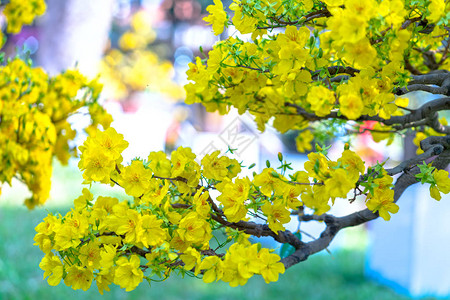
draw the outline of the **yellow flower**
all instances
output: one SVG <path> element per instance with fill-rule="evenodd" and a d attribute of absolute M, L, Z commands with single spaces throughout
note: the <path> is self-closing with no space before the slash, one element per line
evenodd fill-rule
<path fill-rule="evenodd" d="M 151 152 L 148 157 L 149 167 L 156 176 L 163 177 L 169 177 L 170 175 L 171 168 L 171 164 L 169 159 L 167 159 L 166 155 L 163 151 L 160 151 L 156 152 Z"/>
<path fill-rule="evenodd" d="M 238 243 L 236 243 L 231 246 L 227 252 L 227 257 L 226 259 L 230 266 L 232 263 L 237 269 L 239 276 L 243 278 L 247 279 L 251 278 L 254 274 L 259 273 L 261 268 L 261 262 L 257 259 L 258 253 L 258 244 L 249 244 L 249 245 Z"/>
<path fill-rule="evenodd" d="M 241 166 L 239 162 L 235 159 L 230 159 L 229 161 L 229 165 L 227 168 L 228 170 L 227 177 L 231 179 L 237 176 L 241 171 Z"/>
<path fill-rule="evenodd" d="M 227 15 L 223 8 L 223 5 L 221 0 L 214 0 L 214 5 L 209 5 L 206 9 L 209 13 L 210 14 L 206 17 L 202 19 L 209 24 L 207 25 L 212 25 L 213 29 L 215 35 L 219 35 L 223 32 L 224 28 L 227 24 Z"/>
<path fill-rule="evenodd" d="M 117 205 L 113 208 L 114 214 L 107 217 L 105 226 L 120 235 L 125 234 L 125 242 L 130 243 L 135 242 L 140 234 L 142 218 L 140 214 L 136 210 L 125 208 Z"/>
<path fill-rule="evenodd" d="M 177 231 L 181 239 L 187 242 L 195 244 L 208 244 L 212 236 L 211 233 L 211 225 L 202 218 L 200 218 L 198 214 L 194 212 L 191 212 L 187 215 L 180 221 L 179 228 Z"/>
<path fill-rule="evenodd" d="M 96 274 L 95 278 L 98 290 L 101 295 L 105 294 L 104 293 L 104 291 L 110 291 L 109 285 L 112 283 L 113 283 L 113 279 L 114 273 L 112 272 L 105 275 L 100 274 Z"/>
<path fill-rule="evenodd" d="M 118 199 L 113 197 L 110 197 L 98 196 L 93 206 L 93 209 L 103 209 L 109 214 L 110 214 L 114 211 L 113 210 L 114 205 L 118 204 L 119 200 Z"/>
<path fill-rule="evenodd" d="M 194 160 L 196 156 L 197 155 L 193 154 L 191 149 L 189 148 L 182 147 L 178 147 L 177 150 L 172 152 L 171 157 L 172 167 L 171 176 L 176 177 L 181 175 L 185 170 L 187 168 L 190 166 L 194 166 L 194 168 L 198 165 Z"/>
<path fill-rule="evenodd" d="M 394 136 L 392 132 L 387 132 L 392 130 L 392 126 L 385 126 L 380 124 L 382 123 L 376 123 L 373 128 L 373 132 L 372 130 L 371 133 L 372 137 L 375 142 L 379 142 L 383 140 L 387 139 L 387 145 L 389 145 L 393 142 Z"/>
<path fill-rule="evenodd" d="M 83 188 L 82 192 L 83 194 L 76 199 L 74 201 L 75 210 L 78 211 L 80 211 L 85 208 L 90 204 L 93 199 L 93 195 L 92 194 L 88 189 L 84 188 Z"/>
<path fill-rule="evenodd" d="M 138 160 L 134 160 L 131 165 L 124 168 L 120 175 L 119 180 L 119 184 L 124 188 L 126 193 L 131 196 L 138 197 L 142 196 L 148 190 L 150 186 L 150 182 L 152 178 L 152 173 L 150 169 L 145 168 L 142 161 Z"/>
<path fill-rule="evenodd" d="M 228 172 L 227 168 L 230 164 L 230 159 L 225 156 L 218 158 L 220 151 L 216 149 L 213 153 L 205 155 L 201 162 L 203 166 L 203 172 L 202 170 L 203 175 L 207 178 L 216 180 L 220 181 L 227 176 Z"/>
<path fill-rule="evenodd" d="M 340 6 L 344 4 L 344 0 L 324 0 L 324 2 L 325 2 L 327 6 Z"/>
<path fill-rule="evenodd" d="M 436 184 L 440 191 L 446 194 L 450 192 L 450 181 L 449 174 L 447 171 L 443 170 L 436 170 L 433 174 L 433 176 L 436 182 Z"/>
<path fill-rule="evenodd" d="M 258 245 L 256 244 L 246 245 L 248 244 L 235 243 L 228 249 L 223 262 L 223 275 L 222 280 L 229 283 L 230 286 L 234 287 L 240 285 L 244 285 L 248 280 L 251 277 L 256 273 L 260 272 L 262 266 L 262 262 L 256 258 L 258 257 Z"/>
<path fill-rule="evenodd" d="M 327 191 L 325 186 L 321 185 L 315 185 L 313 189 L 309 189 L 306 193 L 301 194 L 301 199 L 304 205 L 309 208 L 313 209 L 315 214 L 320 215 L 330 210 L 330 205 L 328 204 L 329 200 L 329 195 L 324 193 Z"/>
<path fill-rule="evenodd" d="M 258 174 L 254 177 L 253 182 L 256 186 L 259 186 L 261 191 L 265 196 L 270 197 L 272 194 L 272 192 L 278 192 L 282 193 L 283 183 L 284 182 L 279 179 L 283 177 L 277 173 L 273 168 L 265 168 L 262 172 L 261 174 Z M 277 177 L 274 177 L 274 174 L 277 174 Z"/>
<path fill-rule="evenodd" d="M 263 248 L 258 254 L 258 259 L 263 263 L 263 267 L 261 269 L 261 273 L 266 283 L 278 281 L 279 274 L 284 274 L 285 270 L 284 264 L 280 262 L 280 257 L 276 254 L 272 253 L 271 254 L 267 248 Z"/>
<path fill-rule="evenodd" d="M 319 116 L 325 116 L 329 114 L 335 103 L 335 99 L 334 92 L 330 90 L 323 86 L 313 86 L 310 90 L 307 97 L 307 101 L 311 106 L 311 110 L 315 112 Z"/>
<path fill-rule="evenodd" d="M 416 145 L 418 147 L 416 151 L 416 155 L 417 153 L 418 155 L 424 152 L 420 147 L 420 142 L 426 138 L 428 136 L 425 133 L 421 132 L 416 132 L 415 138 L 413 140 L 414 145 Z"/>
<path fill-rule="evenodd" d="M 157 219 L 156 215 L 144 215 L 141 220 L 141 226 L 142 230 L 140 232 L 139 241 L 146 247 L 159 245 L 163 243 L 167 235 L 166 231 L 161 227 L 163 222 L 162 220 Z"/>
<path fill-rule="evenodd" d="M 67 274 L 64 280 L 64 282 L 67 286 L 71 286 L 73 290 L 81 289 L 86 292 L 90 287 L 93 279 L 93 275 L 92 270 L 84 267 L 74 265 L 70 267 L 69 267 L 67 271 Z"/>
<path fill-rule="evenodd" d="M 303 185 L 296 185 L 286 184 L 285 187 L 283 195 L 283 199 L 286 204 L 286 206 L 292 209 L 296 209 L 300 206 L 302 206 L 302 202 L 298 200 L 299 195 L 305 190 L 305 186 Z M 309 183 L 309 181 L 310 180 L 302 182 L 303 183 Z"/>
<path fill-rule="evenodd" d="M 206 219 L 209 215 L 211 211 L 211 208 L 209 203 L 208 202 L 209 197 L 209 193 L 210 192 L 206 191 L 203 192 L 203 188 L 199 188 L 194 196 L 193 202 L 195 209 L 195 210 L 199 216 Z"/>
<path fill-rule="evenodd" d="M 126 257 L 120 257 L 117 261 L 117 267 L 115 271 L 114 278 L 114 283 L 127 291 L 131 291 L 135 289 L 142 281 L 144 276 L 142 271 L 140 268 L 140 260 L 138 256 L 133 254 L 129 259 Z"/>
<path fill-rule="evenodd" d="M 188 247 L 180 257 L 184 264 L 184 268 L 187 270 L 191 270 L 195 268 L 195 273 L 196 275 L 200 273 L 200 268 L 196 267 L 201 263 L 201 257 L 200 252 L 198 252 L 195 248 L 189 247 Z"/>
<path fill-rule="evenodd" d="M 296 138 L 295 141 L 296 141 L 296 145 L 297 151 L 302 153 L 308 151 L 310 151 L 312 148 L 311 142 L 313 141 L 314 137 L 310 130 L 305 130 L 301 132 L 300 132 Z"/>
<path fill-rule="evenodd" d="M 219 257 L 215 256 L 209 256 L 204 259 L 201 263 L 199 267 L 200 270 L 206 270 L 203 275 L 203 276 L 202 280 L 206 283 L 210 283 L 214 281 L 216 281 L 222 278 L 223 274 L 223 263 L 221 259 Z"/>
<path fill-rule="evenodd" d="M 234 16 L 232 19 L 232 23 L 241 34 L 251 33 L 256 29 L 256 25 L 259 19 L 251 17 L 243 13 L 243 6 L 241 5 L 241 1 L 237 0 L 233 0 L 233 2 L 229 7 L 230 10 L 234 11 Z"/>
<path fill-rule="evenodd" d="M 346 0 L 345 3 L 345 9 L 354 14 L 366 20 L 368 20 L 376 16 L 377 14 L 378 3 L 374 0 Z"/>
<path fill-rule="evenodd" d="M 354 93 L 349 93 L 351 94 L 347 94 L 340 96 L 339 100 L 340 108 L 340 112 L 350 120 L 354 120 L 358 119 L 361 115 L 364 107 L 363 100 L 362 102 L 361 97 Z"/>
<path fill-rule="evenodd" d="M 341 162 L 341 163 L 348 173 L 350 178 L 349 179 L 350 181 L 355 182 L 359 179 L 359 175 L 364 173 L 365 169 L 364 163 L 360 157 L 354 152 L 348 149 L 343 151 L 342 156 L 336 161 Z"/>
<path fill-rule="evenodd" d="M 366 34 L 367 20 L 354 12 L 347 9 L 333 8 L 332 11 L 333 16 L 327 21 L 327 27 L 331 32 L 333 40 L 335 40 L 337 44 L 341 45 L 344 43 L 355 43 L 364 38 Z"/>
<path fill-rule="evenodd" d="M 328 162 L 326 158 L 323 154 L 313 152 L 308 154 L 308 161 L 304 163 L 304 167 L 305 169 L 311 177 L 315 178 L 321 181 L 326 179 L 327 178 L 329 174 L 328 167 Z"/>
<path fill-rule="evenodd" d="M 150 181 L 150 185 L 145 194 L 141 198 L 143 202 L 148 202 L 156 206 L 159 206 L 164 198 L 167 194 L 170 186 L 168 182 L 166 180 L 162 186 L 162 181 L 157 179 L 153 179 L 151 180 Z"/>
<path fill-rule="evenodd" d="M 250 189 L 250 180 L 246 177 L 242 179 L 238 178 L 235 179 L 235 183 L 231 182 L 227 182 L 222 186 L 218 187 L 218 189 L 222 194 L 217 197 L 217 199 L 224 207 L 224 213 L 228 221 L 232 222 L 236 222 L 240 221 L 245 218 L 247 213 L 247 209 L 243 202 L 247 200 Z"/>
<path fill-rule="evenodd" d="M 16 0 L 10 0 L 6 5 L 3 12 L 8 22 L 7 31 L 9 33 L 13 33 L 15 34 L 20 32 L 23 25 L 30 25 L 33 21 L 35 17 L 44 13 L 46 9 L 46 5 L 44 0 L 35 0 L 30 3 L 26 1 Z"/>
<path fill-rule="evenodd" d="M 441 198 L 440 192 L 447 194 L 450 192 L 450 181 L 449 174 L 447 171 L 443 170 L 436 170 L 433 172 L 433 176 L 436 183 L 436 185 L 434 185 L 430 186 L 430 193 L 433 198 L 439 201 Z"/>
<path fill-rule="evenodd" d="M 88 268 L 92 268 L 96 269 L 100 268 L 100 258 L 101 260 L 99 243 L 94 241 L 84 244 L 80 249 L 79 256 L 78 256 L 82 264 Z"/>
<path fill-rule="evenodd" d="M 330 173 L 331 177 L 325 180 L 325 186 L 327 189 L 330 197 L 335 197 L 346 198 L 348 193 L 351 189 L 355 187 L 355 182 L 350 181 L 350 177 L 344 169 L 339 168 L 335 170 Z"/>
<path fill-rule="evenodd" d="M 39 246 L 40 250 L 46 254 L 49 254 L 53 248 L 52 240 L 50 239 L 48 235 L 40 233 L 37 233 L 34 238 L 35 243 L 32 245 L 36 245 Z"/>
<path fill-rule="evenodd" d="M 356 68 L 361 68 L 373 65 L 377 62 L 376 57 L 377 57 L 377 53 L 373 46 L 372 46 L 367 38 L 364 38 L 354 43 L 345 43 L 345 51 L 344 56 L 350 63 L 355 65 Z"/>
<path fill-rule="evenodd" d="M 110 127 L 103 131 L 98 131 L 94 138 L 88 137 L 87 143 L 92 143 L 100 147 L 102 152 L 113 160 L 117 160 L 121 157 L 121 153 L 128 147 L 129 143 L 125 141 L 123 135 L 116 132 L 114 128 Z"/>
<path fill-rule="evenodd" d="M 108 275 L 110 273 L 110 269 L 112 268 L 114 264 L 114 260 L 116 257 L 117 252 L 117 248 L 111 245 L 105 244 L 101 250 L 100 253 L 100 258 L 101 256 L 100 263 L 101 267 L 100 274 L 104 275 Z"/>
<path fill-rule="evenodd" d="M 428 8 L 430 15 L 426 18 L 432 23 L 434 23 L 438 21 L 445 12 L 445 4 L 444 0 L 431 0 L 429 5 Z"/>
<path fill-rule="evenodd" d="M 83 177 L 88 180 L 99 181 L 109 181 L 110 175 L 115 169 L 115 161 L 111 159 L 102 152 L 100 151 L 85 151 L 82 155 L 80 160 L 77 166 L 83 171 L 84 169 Z"/>
<path fill-rule="evenodd" d="M 290 217 L 290 213 L 281 201 L 278 201 L 273 203 L 267 202 L 260 208 L 266 217 L 267 215 L 267 221 L 270 229 L 275 232 L 282 231 L 286 230 L 282 224 L 288 223 L 291 219 Z"/>
<path fill-rule="evenodd" d="M 50 277 L 48 279 L 48 284 L 52 286 L 55 286 L 59 284 L 62 278 L 63 274 L 63 266 L 61 261 L 59 257 L 54 255 L 52 252 L 50 252 L 44 256 L 41 261 L 39 265 L 40 268 L 45 271 L 43 277 L 44 280 L 46 277 Z"/>
<path fill-rule="evenodd" d="M 388 189 L 383 191 L 379 191 L 366 202 L 366 206 L 373 212 L 375 213 L 378 211 L 379 215 L 386 221 L 390 220 L 391 217 L 389 213 L 393 214 L 398 212 L 399 206 L 393 202 L 394 198 L 394 190 Z"/>
<path fill-rule="evenodd" d="M 440 201 L 442 197 L 441 196 L 440 192 L 437 186 L 430 186 L 430 196 L 435 199 L 435 200 Z"/>

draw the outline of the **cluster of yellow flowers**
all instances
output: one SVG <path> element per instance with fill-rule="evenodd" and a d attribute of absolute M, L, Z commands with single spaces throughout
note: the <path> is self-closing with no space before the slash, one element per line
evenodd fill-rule
<path fill-rule="evenodd" d="M 31 0 L 27 1 L 19 0 L 10 0 L 5 6 L 3 10 L 3 14 L 5 15 L 7 22 L 7 32 L 15 34 L 20 32 L 23 25 L 30 25 L 38 15 L 39 16 L 43 15 L 46 9 L 46 4 L 44 0 Z"/>
<path fill-rule="evenodd" d="M 152 30 L 151 23 L 151 16 L 143 10 L 134 14 L 131 19 L 131 28 L 122 35 L 119 40 L 119 45 L 120 49 L 112 48 L 105 55 L 100 65 L 101 81 L 105 86 L 105 90 L 107 98 L 125 99 L 133 92 L 148 90 L 161 92 L 170 96 L 175 99 L 179 99 L 184 96 L 184 92 L 182 88 L 172 80 L 175 74 L 172 63 L 168 61 L 161 61 L 156 54 L 147 48 L 152 44 L 156 37 L 156 33 Z"/>
<path fill-rule="evenodd" d="M 81 156 L 79 167 L 87 184 L 94 182 L 121 186 L 127 196 L 133 196 L 133 201 L 121 201 L 117 198 L 100 196 L 95 198 L 87 188 L 74 202 L 75 207 L 65 215 L 49 215 L 36 228 L 35 242 L 45 254 L 40 266 L 45 272 L 49 284 L 57 286 L 63 278 L 65 283 L 75 289 L 88 289 L 94 278 L 101 293 L 112 283 L 119 285 L 128 291 L 134 289 L 145 279 L 166 278 L 173 272 L 180 273 L 191 272 L 195 275 L 202 274 L 206 283 L 221 280 L 227 282 L 232 286 L 243 285 L 252 275 L 260 274 L 267 283 L 278 280 L 278 274 L 285 272 L 278 255 L 248 240 L 249 235 L 245 233 L 250 216 L 258 216 L 266 221 L 267 230 L 274 233 L 285 230 L 284 225 L 291 220 L 291 211 L 303 206 L 313 209 L 317 215 L 327 212 L 336 198 L 346 198 L 349 192 L 359 186 L 367 186 L 367 190 L 359 192 L 368 195 L 367 207 L 387 219 L 399 209 L 393 201 L 392 178 L 383 170 L 374 175 L 365 174 L 364 162 L 352 151 L 346 148 L 337 162 L 328 159 L 324 150 L 310 154 L 304 166 L 306 171 L 299 171 L 287 178 L 269 166 L 251 180 L 247 177 L 238 177 L 242 167 L 237 160 L 223 156 L 217 151 L 204 156 L 200 164 L 195 160 L 196 156 L 189 148 L 179 147 L 168 159 L 163 152 L 151 152 L 146 160 L 136 159 L 126 166 L 122 164 L 122 151 L 129 145 L 120 134 L 110 127 L 104 131 L 94 131 L 80 148 Z M 226 239 L 216 248 L 212 248 L 213 231 L 225 227 Z"/>
<path fill-rule="evenodd" d="M 302 130 L 297 141 L 299 151 L 309 150 L 313 134 L 304 128 L 314 125 L 314 121 L 325 118 L 332 113 L 345 116 L 348 120 L 356 120 L 363 115 L 373 116 L 377 115 L 384 119 L 390 119 L 392 115 L 401 115 L 408 104 L 406 98 L 397 98 L 393 92 L 394 88 L 405 85 L 408 77 L 403 60 L 405 53 L 416 53 L 409 62 L 414 65 L 423 58 L 418 48 L 426 38 L 427 49 L 434 50 L 441 46 L 441 37 L 446 35 L 445 22 L 438 23 L 430 34 L 424 34 L 409 25 L 426 17 L 429 22 L 438 22 L 450 8 L 450 4 L 442 0 L 407 2 L 397 0 L 383 1 L 358 1 L 354 0 L 344 1 L 302 2 L 256 1 L 235 1 L 229 6 L 235 15 L 229 19 L 220 0 L 216 0 L 208 9 L 210 15 L 204 19 L 212 25 L 215 33 L 220 34 L 231 19 L 231 23 L 241 34 L 253 33 L 250 41 L 244 41 L 234 36 L 215 44 L 205 60 L 197 59 L 195 63 L 191 63 L 187 78 L 192 81 L 186 87 L 186 103 L 202 103 L 208 111 L 218 111 L 225 115 L 233 105 L 241 114 L 247 111 L 254 116 L 259 129 L 264 131 L 266 123 L 273 120 L 273 126 L 282 133 L 290 129 Z M 352 74 L 351 78 L 335 77 L 337 73 Z M 377 130 L 390 130 L 377 124 Z M 283 27 L 282 32 L 273 30 L 279 27 Z M 308 117 L 308 113 L 313 113 L 316 117 Z M 379 138 L 389 138 L 386 134 Z"/>
<path fill-rule="evenodd" d="M 24 182 L 32 192 L 32 196 L 24 202 L 30 208 L 44 203 L 49 196 L 53 157 L 58 158 L 63 164 L 67 164 L 69 157 L 75 155 L 76 151 L 69 146 L 69 141 L 75 138 L 76 132 L 67 120 L 69 116 L 75 113 L 81 107 L 88 106 L 92 122 L 88 131 L 101 123 L 107 129 L 112 119 L 96 101 L 102 88 L 95 80 L 89 81 L 76 70 L 69 70 L 52 78 L 47 75 L 41 68 L 34 68 L 20 59 L 9 60 L 5 65 L 0 67 L 0 163 L 2 167 L 0 171 L 0 183 L 6 182 L 10 184 L 12 179 L 16 178 Z"/>

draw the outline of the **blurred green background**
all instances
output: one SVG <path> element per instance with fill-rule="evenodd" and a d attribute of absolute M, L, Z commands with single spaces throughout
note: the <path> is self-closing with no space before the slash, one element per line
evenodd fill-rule
<path fill-rule="evenodd" d="M 362 228 L 352 230 L 349 236 L 349 247 L 329 254 L 325 252 L 311 257 L 310 259 L 291 268 L 274 283 L 266 284 L 260 276 L 255 276 L 245 286 L 234 288 L 223 282 L 205 284 L 199 279 L 187 277 L 183 278 L 173 276 L 165 282 L 155 283 L 150 287 L 144 281 L 135 291 L 129 292 L 111 285 L 111 291 L 103 296 L 99 294 L 95 284 L 86 292 L 73 290 L 62 282 L 58 287 L 50 287 L 46 281 L 42 280 L 43 272 L 38 265 L 43 255 L 37 246 L 33 246 L 34 227 L 50 212 L 63 214 L 71 208 L 71 202 L 80 194 L 82 187 L 81 173 L 74 167 L 64 168 L 55 164 L 51 200 L 44 207 L 29 211 L 22 205 L 27 190 L 16 186 L 11 190 L 4 191 L 0 205 L 0 299 L 71 299 L 77 297 L 88 299 L 142 299 L 146 298 L 173 299 L 350 299 L 377 299 L 381 300 L 398 299 L 411 299 L 406 296 L 398 294 L 389 288 L 372 281 L 364 276 L 365 245 L 367 244 L 367 236 Z M 116 194 L 120 191 L 106 190 L 94 184 L 91 189 L 94 194 Z"/>

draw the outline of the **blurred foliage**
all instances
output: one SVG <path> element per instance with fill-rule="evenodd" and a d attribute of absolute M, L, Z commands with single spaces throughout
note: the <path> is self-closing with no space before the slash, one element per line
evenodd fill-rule
<path fill-rule="evenodd" d="M 156 32 L 152 29 L 151 16 L 144 10 L 138 10 L 132 17 L 130 23 L 130 28 L 120 36 L 117 47 L 111 47 L 106 53 L 100 65 L 101 80 L 105 86 L 105 97 L 121 100 L 125 100 L 134 92 L 149 90 L 166 94 L 175 99 L 180 99 L 184 97 L 184 92 L 183 88 L 172 80 L 174 76 L 174 70 L 171 62 L 166 60 L 161 61 L 157 54 L 151 50 L 152 45 L 156 38 Z"/>

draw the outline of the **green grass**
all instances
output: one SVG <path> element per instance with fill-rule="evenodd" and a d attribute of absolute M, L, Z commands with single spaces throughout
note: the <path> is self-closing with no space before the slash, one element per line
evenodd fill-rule
<path fill-rule="evenodd" d="M 52 287 L 42 280 L 43 271 L 38 267 L 42 254 L 37 246 L 33 246 L 34 227 L 46 216 L 47 212 L 41 208 L 31 211 L 16 207 L 0 207 L 0 218 L 1 222 L 0 231 L 0 299 L 72 299 L 79 296 L 85 299 L 142 299 L 218 299 L 341 299 L 349 299 L 356 300 L 361 299 L 400 300 L 409 298 L 397 294 L 389 288 L 377 284 L 365 278 L 363 273 L 364 255 L 363 251 L 342 251 L 335 253 L 331 256 L 327 254 L 313 256 L 307 261 L 291 268 L 276 283 L 266 284 L 259 275 L 254 277 L 244 287 L 232 288 L 222 282 L 206 285 L 201 280 L 188 277 L 184 279 L 173 277 L 162 283 L 154 283 L 150 288 L 145 281 L 134 291 L 128 293 L 117 287 L 112 287 L 112 292 L 106 293 L 103 297 L 99 295 L 95 285 L 86 292 L 73 290 L 62 282 L 58 287 Z M 52 208 L 53 213 L 58 210 L 63 214 L 68 209 Z"/>

